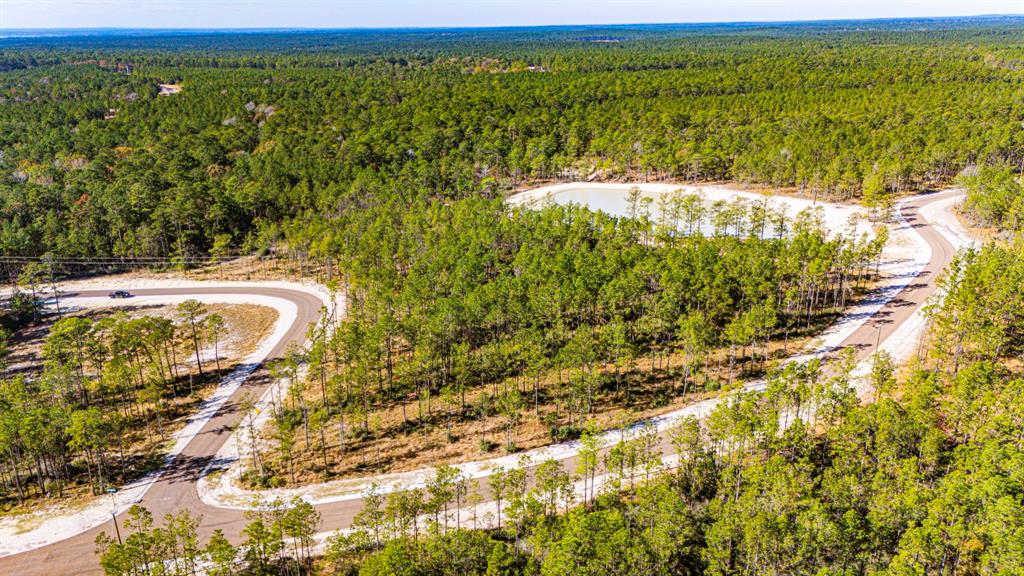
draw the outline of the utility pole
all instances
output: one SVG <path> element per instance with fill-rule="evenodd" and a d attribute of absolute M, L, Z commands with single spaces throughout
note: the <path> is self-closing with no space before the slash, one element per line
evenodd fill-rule
<path fill-rule="evenodd" d="M 48 265 L 49 273 L 49 278 L 54 295 L 56 310 L 59 318 L 62 318 L 62 312 L 60 308 L 59 297 L 59 292 L 56 286 L 54 276 L 54 257 L 49 253 L 44 257 Z"/>
<path fill-rule="evenodd" d="M 119 545 L 123 544 L 118 525 L 116 517 L 116 502 L 113 495 L 117 490 L 114 488 L 107 488 L 106 491 L 108 495 L 110 495 L 112 509 L 111 510 L 111 515 L 118 541 Z"/>

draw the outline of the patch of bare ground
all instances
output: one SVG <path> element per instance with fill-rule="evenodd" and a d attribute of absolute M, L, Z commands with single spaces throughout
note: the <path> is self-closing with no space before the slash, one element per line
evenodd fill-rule
<path fill-rule="evenodd" d="M 158 95 L 163 96 L 167 96 L 180 93 L 183 87 L 179 84 L 158 84 L 158 88 L 159 90 Z"/>
<path fill-rule="evenodd" d="M 294 281 L 313 280 L 323 283 L 330 279 L 332 272 L 330 264 L 324 261 L 279 255 L 243 256 L 204 260 L 185 268 L 173 267 L 156 267 L 146 262 L 134 263 L 129 261 L 115 264 L 120 268 L 116 270 L 107 269 L 103 270 L 87 269 L 75 270 L 75 275 L 93 278 L 87 282 L 96 282 L 98 286 L 129 285 L 134 279 L 157 280 L 233 281 Z"/>
<path fill-rule="evenodd" d="M 115 451 L 111 456 L 112 483 L 118 485 L 127 484 L 158 468 L 176 433 L 223 379 L 272 332 L 279 313 L 272 308 L 249 304 L 207 304 L 207 311 L 221 316 L 225 322 L 225 333 L 218 347 L 220 364 L 217 369 L 212 347 L 203 351 L 204 374 L 200 376 L 192 355 L 191 340 L 184 338 L 176 345 L 179 360 L 177 381 L 172 384 L 180 393 L 165 392 L 159 426 L 155 417 L 155 403 L 140 402 Z M 20 503 L 9 492 L 6 499 L 0 497 L 0 516 L 16 516 L 56 507 L 67 510 L 85 505 L 102 496 L 94 493 L 81 463 L 76 459 L 71 463 L 74 470 L 73 482 L 61 486 L 59 492 L 51 486 L 46 493 L 32 482 L 26 482 L 26 498 Z M 42 349 L 47 335 L 58 317 L 55 313 L 16 333 L 12 356 L 16 361 L 8 366 L 3 378 L 19 375 L 35 380 L 43 371 Z M 148 316 L 175 318 L 175 306 L 130 306 L 88 309 L 72 313 L 95 320 L 120 315 L 129 318 Z"/>
<path fill-rule="evenodd" d="M 277 312 L 269 307 L 246 304 L 207 304 L 208 313 L 217 313 L 224 318 L 226 325 L 226 336 L 221 344 L 221 360 L 226 364 L 233 364 L 251 353 L 266 336 L 270 334 L 277 319 Z M 61 317 L 54 313 L 48 313 L 37 322 L 15 332 L 6 369 L 0 371 L 0 378 L 22 374 L 30 376 L 41 372 L 43 365 L 42 356 L 43 346 L 52 326 Z M 115 308 L 91 308 L 64 315 L 85 317 L 95 321 L 120 314 L 130 318 L 149 316 L 176 318 L 177 314 L 174 306 L 164 305 L 148 305 L 132 306 L 128 305 Z M 186 354 L 190 351 L 182 347 L 182 352 Z"/>
<path fill-rule="evenodd" d="M 569 379 L 578 369 L 550 370 L 538 379 L 535 393 L 532 377 L 523 376 L 467 388 L 464 410 L 460 399 L 418 398 L 412 392 L 389 406 L 373 405 L 366 418 L 348 414 L 344 420 L 344 441 L 341 432 L 341 422 L 336 413 L 321 435 L 318 427 L 299 423 L 291 451 L 284 451 L 275 437 L 273 420 L 263 430 L 266 472 L 262 479 L 246 473 L 250 486 L 304 485 L 342 477 L 359 477 L 483 459 L 506 453 L 508 419 L 497 411 L 494 399 L 503 389 L 518 388 L 525 404 L 512 435 L 515 451 L 529 450 L 565 439 L 555 429 L 581 428 L 585 422 L 571 422 L 560 405 Z M 600 382 L 587 420 L 602 431 L 666 413 L 711 396 L 745 379 L 758 377 L 775 361 L 785 358 L 803 347 L 836 317 L 828 314 L 789 339 L 768 342 L 766 362 L 765 348 L 759 347 L 755 358 L 751 349 L 730 366 L 729 349 L 721 348 L 706 355 L 705 369 L 686 379 L 683 353 L 645 355 L 621 366 L 607 365 L 600 367 Z M 304 398 L 310 407 L 321 401 L 320 383 L 311 380 L 304 387 Z"/>
<path fill-rule="evenodd" d="M 331 278 L 332 272 L 329 262 L 300 258 L 257 256 L 250 255 L 230 259 L 190 270 L 184 275 L 190 279 L 228 280 L 241 281 L 276 280 L 302 282 L 302 280 L 315 279 L 322 284 Z"/>
<path fill-rule="evenodd" d="M 980 243 L 985 244 L 993 242 L 1005 242 L 1009 240 L 1007 232 L 1001 230 L 996 227 L 986 226 L 982 226 L 976 223 L 961 209 L 958 208 L 953 211 L 960 223 L 968 232 L 972 238 L 977 239 Z"/>
<path fill-rule="evenodd" d="M 267 336 L 271 333 L 278 318 L 278 312 L 270 307 L 252 304 L 208 304 L 207 308 L 210 313 L 215 313 L 224 318 L 228 335 L 223 344 L 227 346 L 230 354 L 229 361 L 233 364 L 252 353 Z"/>
<path fill-rule="evenodd" d="M 616 170 L 602 170 L 594 167 L 591 171 L 570 179 L 538 179 L 516 185 L 507 194 L 512 195 L 541 187 L 585 181 L 580 186 L 585 188 L 585 183 L 619 184 L 624 186 L 654 184 L 677 185 L 681 188 L 686 187 L 720 187 L 739 191 L 764 194 L 779 197 L 787 197 L 846 205 L 858 205 L 857 199 L 847 195 L 828 194 L 824 191 L 805 187 L 790 186 L 786 187 L 730 180 L 696 180 L 661 178 L 652 178 L 641 173 L 626 174 Z"/>

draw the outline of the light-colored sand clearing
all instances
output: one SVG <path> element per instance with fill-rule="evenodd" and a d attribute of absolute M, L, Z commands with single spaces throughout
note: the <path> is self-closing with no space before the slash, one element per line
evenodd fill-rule
<path fill-rule="evenodd" d="M 628 216 L 629 204 L 627 198 L 629 191 L 634 188 L 639 189 L 641 198 L 650 198 L 651 219 L 657 221 L 662 197 L 678 192 L 687 195 L 697 194 L 703 197 L 706 207 L 717 201 L 730 202 L 740 199 L 752 204 L 767 202 L 767 206 L 783 211 L 790 219 L 806 209 L 817 212 L 821 217 L 827 230 L 832 234 L 855 232 L 856 234 L 873 232 L 873 224 L 866 219 L 867 211 L 860 206 L 845 204 L 818 202 L 809 199 L 740 190 L 724 186 L 697 186 L 666 183 L 596 183 L 577 182 L 546 186 L 517 193 L 506 199 L 510 205 L 527 207 L 542 205 L 546 202 L 562 205 L 578 204 L 616 216 Z"/>
<path fill-rule="evenodd" d="M 162 96 L 166 96 L 180 93 L 183 87 L 179 84 L 158 84 L 159 90 L 158 95 Z"/>
<path fill-rule="evenodd" d="M 374 483 L 382 493 L 423 487 L 434 474 L 433 468 L 383 474 L 372 477 L 342 479 L 300 487 L 263 490 L 250 490 L 240 486 L 241 465 L 239 444 L 234 436 L 223 447 L 217 459 L 236 462 L 221 474 L 201 478 L 197 486 L 202 500 L 212 506 L 247 509 L 257 497 L 289 499 L 298 496 L 315 505 L 356 500 Z M 883 252 L 879 279 L 874 296 L 850 308 L 842 317 L 808 345 L 794 360 L 804 361 L 834 353 L 837 347 L 918 276 L 930 260 L 932 253 L 927 243 L 905 222 L 901 220 L 890 225 L 890 240 Z M 564 460 L 578 453 L 580 446 L 578 440 L 554 444 L 505 456 L 453 465 L 469 478 L 484 479 L 497 467 L 514 468 L 523 456 L 536 463 L 547 459 Z M 705 418 L 726 395 L 698 402 L 648 420 L 661 432 L 673 427 L 682 419 L 689 417 Z M 562 185 L 524 192 L 509 200 L 513 203 L 526 206 L 549 199 L 552 187 L 558 192 L 596 186 L 595 185 Z M 851 217 L 860 212 L 860 207 L 817 203 L 824 212 L 826 225 L 847 226 Z M 916 342 L 924 328 L 924 323 L 907 322 L 913 325 L 897 338 L 883 339 L 883 348 L 894 348 L 909 340 Z M 730 200 L 736 193 L 751 199 L 765 199 L 764 195 L 715 187 L 715 194 L 705 193 L 708 198 Z M 811 201 L 788 197 L 774 197 L 770 200 L 782 202 L 796 213 L 813 205 Z M 614 445 L 621 437 L 621 430 L 609 430 L 602 435 L 599 442 L 602 447 Z M 680 187 L 673 185 L 646 185 L 650 194 L 670 192 Z M 603 185 L 603 190 L 621 195 L 627 193 L 631 185 Z M 745 391 L 764 389 L 764 381 L 752 381 L 739 388 Z M 864 395 L 862 381 L 856 384 L 859 395 Z M 866 375 L 869 361 L 858 367 Z M 940 208 L 944 223 L 951 216 Z M 271 412 L 265 409 L 261 415 L 265 421 Z M 637 422 L 633 428 L 643 426 L 645 422 Z M 951 204 L 941 203 L 947 209 Z M 931 209 L 929 217 L 937 210 Z"/>
<path fill-rule="evenodd" d="M 116 300 L 105 297 L 63 297 L 60 304 L 67 309 L 77 309 L 114 306 L 174 305 L 190 298 L 206 303 L 237 304 L 255 304 L 275 309 L 278 315 L 272 332 L 227 376 L 172 438 L 173 443 L 165 456 L 165 462 L 169 462 L 183 450 L 276 346 L 295 320 L 297 311 L 296 305 L 288 300 L 255 294 L 196 294 L 188 295 L 136 296 L 130 299 Z M 113 510 L 120 514 L 139 501 L 162 474 L 161 469 L 119 489 L 109 497 L 101 497 L 83 506 L 72 508 L 57 506 L 28 515 L 0 519 L 0 557 L 28 550 L 66 539 L 108 521 Z M 184 287 L 210 288 L 224 286 L 280 287 L 311 293 L 322 299 L 326 307 L 331 299 L 324 288 L 281 282 L 251 283 L 214 283 L 183 280 L 177 282 L 136 279 L 114 281 L 109 278 L 95 278 L 61 286 L 61 290 L 67 292 L 90 289 L 124 289 Z"/>

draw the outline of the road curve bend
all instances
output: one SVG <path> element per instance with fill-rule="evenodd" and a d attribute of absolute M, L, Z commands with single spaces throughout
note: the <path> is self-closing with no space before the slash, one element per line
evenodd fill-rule
<path fill-rule="evenodd" d="M 245 395 L 262 396 L 271 382 L 268 372 L 262 365 L 251 373 L 182 450 L 162 471 L 146 492 L 139 503 L 151 511 L 156 519 L 185 508 L 204 517 L 200 533 L 207 537 L 215 528 L 222 528 L 227 533 L 237 533 L 232 524 L 245 524 L 242 512 L 211 508 L 200 503 L 195 486 L 203 470 L 227 439 L 242 416 L 238 409 L 239 400 Z M 324 302 L 312 293 L 294 289 L 271 287 L 212 286 L 206 287 L 132 289 L 136 297 L 231 296 L 233 300 L 248 296 L 285 300 L 296 307 L 293 321 L 267 354 L 265 361 L 281 358 L 291 347 L 305 343 L 308 327 L 319 319 Z M 24 552 L 0 558 L 0 574 L 18 575 L 97 574 L 101 572 L 94 550 L 94 540 L 100 532 L 114 533 L 113 521 L 108 521 L 63 540 Z M 107 298 L 107 292 L 99 289 L 62 292 L 62 298 Z"/>
<path fill-rule="evenodd" d="M 210 463 L 242 417 L 238 409 L 238 401 L 244 393 L 261 397 L 270 383 L 269 373 L 262 366 L 251 375 L 170 464 L 139 503 L 149 509 L 155 518 L 184 509 L 203 517 L 198 531 L 204 541 L 215 529 L 220 529 L 236 543 L 247 520 L 242 510 L 210 506 L 200 500 L 196 485 L 204 469 Z M 866 358 L 918 310 L 936 290 L 938 277 L 955 255 L 955 248 L 947 238 L 920 214 L 921 208 L 930 203 L 947 200 L 961 192 L 954 190 L 910 198 L 900 205 L 900 215 L 931 249 L 931 256 L 926 266 L 913 279 L 844 340 L 838 347 L 854 347 L 858 359 Z M 114 524 L 109 521 L 67 539 L 24 552 L 0 558 L 0 574 L 26 576 L 64 574 L 100 574 L 101 570 L 94 552 L 94 540 L 101 531 L 113 534 Z M 279 298 L 293 302 L 298 311 L 292 325 L 270 352 L 268 359 L 281 357 L 290 346 L 304 343 L 309 325 L 319 318 L 323 302 L 310 293 L 283 288 L 200 287 L 194 288 L 141 289 L 133 291 L 140 296 L 159 296 L 247 294 Z M 316 505 L 322 516 L 322 529 L 329 530 L 348 527 L 361 507 L 361 500 L 353 499 Z M 103 291 L 81 291 L 72 295 L 85 297 L 106 296 Z M 566 460 L 570 465 L 575 458 L 570 456 Z"/>

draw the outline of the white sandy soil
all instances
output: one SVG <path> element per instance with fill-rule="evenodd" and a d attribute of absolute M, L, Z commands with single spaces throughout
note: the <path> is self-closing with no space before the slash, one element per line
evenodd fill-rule
<path fill-rule="evenodd" d="M 198 486 L 200 496 L 205 503 L 228 508 L 245 509 L 257 498 L 288 500 L 297 496 L 315 504 L 357 499 L 373 484 L 377 484 L 382 493 L 424 487 L 434 473 L 434 468 L 380 475 L 368 478 L 344 479 L 300 487 L 255 491 L 240 487 L 238 481 L 242 466 L 235 465 L 219 475 L 203 477 Z M 889 243 L 884 251 L 880 268 L 881 277 L 876 295 L 853 307 L 836 323 L 828 329 L 793 360 L 804 361 L 834 352 L 840 343 L 856 330 L 918 275 L 931 257 L 930 247 L 904 221 L 891 225 Z M 579 443 L 574 441 L 555 444 L 512 455 L 455 465 L 468 478 L 485 478 L 496 467 L 514 468 L 524 455 L 535 463 L 551 458 L 560 460 L 578 453 Z M 693 404 L 649 420 L 660 431 L 670 428 L 682 419 L 688 417 L 705 418 L 727 394 Z M 860 211 L 857 207 L 819 203 L 824 213 L 826 225 L 847 227 L 853 216 Z M 583 187 L 579 185 L 563 185 L 517 194 L 517 202 L 535 202 L 547 196 L 551 188 Z M 715 187 L 704 191 L 707 199 L 730 198 L 733 193 L 749 197 L 762 197 L 756 194 Z M 773 201 L 784 202 L 797 212 L 810 206 L 810 201 L 787 197 L 773 197 Z M 621 439 L 622 431 L 612 430 L 602 434 L 600 445 L 612 446 Z M 218 458 L 239 459 L 237 443 L 229 441 Z M 677 190 L 680 186 L 647 184 L 641 188 L 652 192 Z M 907 342 L 908 334 L 886 338 L 883 348 Z M 764 381 L 754 381 L 742 386 L 740 390 L 747 391 L 763 389 Z M 943 209 L 936 212 L 948 226 L 950 217 L 956 223 L 956 218 Z M 916 338 L 924 327 L 923 322 L 909 330 Z M 857 391 L 863 396 L 866 392 L 861 391 L 865 379 L 857 377 Z M 610 185 L 619 190 L 628 189 L 628 185 Z M 637 423 L 632 428 L 640 428 L 645 423 Z"/>
<path fill-rule="evenodd" d="M 203 476 L 198 485 L 199 494 L 206 504 L 239 509 L 249 508 L 256 499 L 290 499 L 296 496 L 314 504 L 357 499 L 374 483 L 382 493 L 425 486 L 426 482 L 435 473 L 433 468 L 367 478 L 342 480 L 296 488 L 259 491 L 249 491 L 238 486 L 241 454 L 235 433 L 217 456 L 235 462 L 222 473 Z M 827 330 L 796 359 L 803 360 L 828 354 L 920 273 L 930 258 L 930 248 L 904 221 L 891 226 L 889 243 L 884 252 L 877 295 L 849 310 L 841 320 Z M 105 521 L 111 507 L 98 505 L 57 520 L 49 519 L 28 537 L 19 534 L 15 526 L 0 522 L 0 555 L 56 541 Z M 564 459 L 578 452 L 579 442 L 566 442 L 535 449 L 524 453 L 457 465 L 468 478 L 484 478 L 498 465 L 513 469 L 525 454 L 534 464 L 549 458 Z M 959 199 L 929 205 L 922 213 L 958 248 L 970 244 L 970 236 L 949 210 Z M 907 322 L 881 344 L 899 360 L 905 360 L 913 353 L 924 328 L 922 317 Z M 684 417 L 705 418 L 728 394 L 715 397 L 649 420 L 660 430 L 667 429 Z M 819 203 L 826 226 L 831 230 L 848 232 L 860 209 L 852 206 Z M 460 511 L 463 526 L 494 525 L 496 510 L 494 502 Z M 720 187 L 703 187 L 703 194 L 710 201 L 741 196 L 756 200 L 764 195 Z M 524 192 L 509 200 L 524 205 L 541 200 L 560 188 L 556 186 Z M 786 204 L 790 215 L 813 205 L 812 201 L 775 195 L 770 201 Z M 127 487 L 120 494 L 119 511 L 142 496 L 145 487 Z M 651 194 L 694 187 L 646 184 L 641 189 Z M 148 287 L 139 280 L 121 286 L 112 286 L 97 278 L 89 287 L 117 288 Z M 151 285 L 158 287 L 212 285 L 208 283 L 184 280 L 170 284 L 163 279 Z M 623 431 L 613 430 L 602 435 L 601 444 L 607 446 L 618 441 Z M 628 190 L 631 185 L 560 185 L 565 189 L 605 186 Z M 225 283 L 216 285 L 242 285 L 295 287 L 287 283 Z M 763 390 L 764 382 L 749 382 L 740 391 Z M 276 340 L 272 336 L 253 356 L 266 353 Z M 305 287 L 321 296 L 326 304 L 332 301 L 324 289 Z M 857 232 L 870 231 L 870 225 L 862 220 L 856 224 Z M 610 477 L 603 474 L 595 480 L 599 489 Z M 856 390 L 863 396 L 868 393 L 861 378 Z M 578 501 L 583 495 L 582 481 L 575 484 Z M 673 466 L 676 460 L 675 455 L 664 458 L 664 465 Z M 869 361 L 858 365 L 858 373 L 865 374 Z M 230 376 L 222 386 L 232 386 Z M 286 314 L 280 310 L 279 324 Z M 261 402 L 269 402 L 269 391 Z M 263 419 L 271 411 L 262 410 Z"/>
<path fill-rule="evenodd" d="M 254 295 L 232 294 L 191 296 L 139 296 L 118 301 L 107 297 L 75 298 L 61 298 L 61 306 L 68 308 L 132 306 L 151 304 L 175 304 L 190 298 L 207 303 L 246 304 L 264 305 L 275 309 L 278 314 L 272 333 L 221 382 L 209 398 L 202 402 L 199 409 L 172 438 L 173 444 L 165 456 L 165 463 L 177 456 L 244 381 L 267 356 L 295 320 L 297 309 L 293 303 L 283 299 Z M 81 507 L 57 506 L 30 514 L 0 518 L 0 557 L 62 540 L 106 522 L 112 512 L 119 514 L 141 499 L 163 472 L 157 471 L 121 488 L 117 492 Z M 120 279 L 113 282 L 107 277 L 60 285 L 62 292 L 89 289 L 124 289 L 184 287 L 253 286 L 286 288 L 314 294 L 328 306 L 333 304 L 327 289 L 314 285 L 303 285 L 284 282 L 250 283 L 215 283 L 185 280 Z"/>
<path fill-rule="evenodd" d="M 783 209 L 790 219 L 805 210 L 819 210 L 827 230 L 831 233 L 848 233 L 853 229 L 857 234 L 874 232 L 872 226 L 866 219 L 867 211 L 858 205 L 818 202 L 803 198 L 765 193 L 746 191 L 719 185 L 702 186 L 656 183 L 622 184 L 618 183 L 568 183 L 542 187 L 521 192 L 507 198 L 509 205 L 529 207 L 549 202 L 561 202 L 559 197 L 572 193 L 576 199 L 578 191 L 594 191 L 597 209 L 601 208 L 601 200 L 614 193 L 624 194 L 633 188 L 639 188 L 642 197 L 651 198 L 656 208 L 660 196 L 677 191 L 687 194 L 701 194 L 708 205 L 716 201 L 728 201 L 740 198 L 753 202 L 767 200 L 769 206 Z"/>

